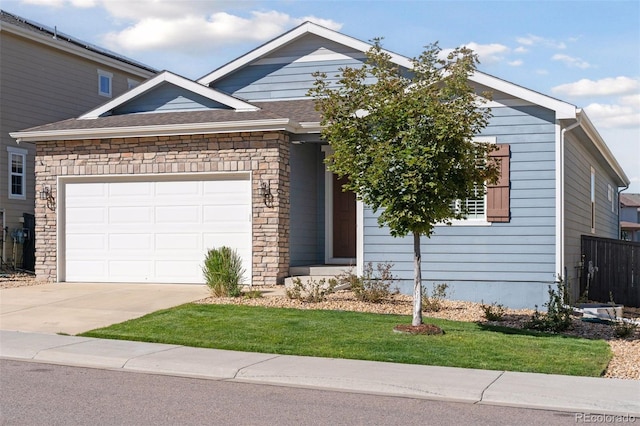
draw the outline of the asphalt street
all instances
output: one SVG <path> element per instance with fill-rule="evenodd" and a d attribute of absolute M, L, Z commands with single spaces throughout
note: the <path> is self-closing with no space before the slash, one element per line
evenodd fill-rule
<path fill-rule="evenodd" d="M 561 425 L 576 424 L 576 413 L 481 405 L 351 393 L 178 377 L 75 367 L 2 359 L 0 363 L 0 424 L 5 425 L 210 425 L 429 425 Z"/>

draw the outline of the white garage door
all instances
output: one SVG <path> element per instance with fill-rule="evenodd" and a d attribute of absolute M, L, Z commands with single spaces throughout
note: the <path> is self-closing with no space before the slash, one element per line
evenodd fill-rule
<path fill-rule="evenodd" d="M 236 249 L 242 257 L 247 283 L 251 276 L 251 191 L 249 177 L 235 175 L 204 180 L 159 180 L 153 181 L 67 182 L 64 186 L 64 270 L 61 279 L 70 282 L 138 282 L 161 283 L 203 283 L 202 264 L 208 249 L 225 245 Z"/>

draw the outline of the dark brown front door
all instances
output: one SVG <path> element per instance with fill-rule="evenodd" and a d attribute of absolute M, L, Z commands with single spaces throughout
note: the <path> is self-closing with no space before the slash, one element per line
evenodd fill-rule
<path fill-rule="evenodd" d="M 355 194 L 350 191 L 343 192 L 342 186 L 347 180 L 346 178 L 338 179 L 336 175 L 333 176 L 333 258 L 356 258 L 356 201 Z"/>

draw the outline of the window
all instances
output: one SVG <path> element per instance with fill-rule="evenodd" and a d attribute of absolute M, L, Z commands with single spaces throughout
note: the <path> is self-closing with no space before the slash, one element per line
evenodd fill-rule
<path fill-rule="evenodd" d="M 26 162 L 27 150 L 13 147 L 7 147 L 9 164 L 8 165 L 9 177 L 8 175 L 9 189 L 9 199 L 19 199 L 26 200 Z"/>
<path fill-rule="evenodd" d="M 139 85 L 139 81 L 128 78 L 127 81 L 127 89 L 129 90 L 138 86 Z"/>
<path fill-rule="evenodd" d="M 500 176 L 498 181 L 494 184 L 488 184 L 485 191 L 481 191 L 479 186 L 476 189 L 476 197 L 465 200 L 457 200 L 450 206 L 454 211 L 459 212 L 466 206 L 468 212 L 465 220 L 456 221 L 452 222 L 458 225 L 464 224 L 475 225 L 489 224 L 496 222 L 510 222 L 510 159 L 511 153 L 509 144 L 497 144 L 497 149 L 490 153 L 491 158 L 498 162 L 500 166 Z M 473 140 L 477 142 L 495 143 L 495 138 L 483 137 L 478 137 Z"/>
<path fill-rule="evenodd" d="M 98 70 L 98 91 L 99 95 L 107 97 L 112 97 L 112 80 L 113 74 L 102 70 Z"/>
<path fill-rule="evenodd" d="M 611 210 L 614 214 L 616 212 L 615 207 L 615 193 L 612 186 L 609 183 L 607 186 L 608 201 L 610 201 L 611 205 Z"/>
<path fill-rule="evenodd" d="M 590 183 L 590 190 L 591 212 L 591 233 L 595 233 L 596 224 L 595 221 L 595 206 L 596 202 L 595 187 L 595 169 L 591 166 Z"/>
<path fill-rule="evenodd" d="M 476 186 L 475 191 L 475 197 L 464 200 L 455 200 L 451 205 L 452 210 L 457 214 L 466 209 L 467 212 L 465 216 L 465 220 L 475 220 L 486 221 L 486 212 L 485 208 L 486 204 L 486 197 L 481 188 Z"/>

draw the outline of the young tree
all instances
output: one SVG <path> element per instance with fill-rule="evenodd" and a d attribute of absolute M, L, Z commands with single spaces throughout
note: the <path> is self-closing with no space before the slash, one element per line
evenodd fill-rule
<path fill-rule="evenodd" d="M 413 60 L 413 69 L 406 71 L 391 61 L 391 56 L 382 49 L 380 39 L 376 39 L 367 56 L 367 61 L 362 68 L 342 68 L 333 80 L 323 73 L 315 73 L 316 82 L 308 94 L 316 100 L 316 108 L 322 115 L 323 137 L 333 147 L 333 154 L 327 158 L 327 168 L 340 177 L 349 178 L 343 189 L 353 191 L 359 199 L 380 213 L 378 220 L 380 226 L 387 225 L 395 238 L 413 234 L 414 258 L 413 327 L 422 324 L 421 235 L 431 237 L 436 224 L 464 217 L 465 211 L 455 211 L 450 207 L 455 200 L 476 197 L 485 182 L 495 182 L 499 174 L 498 165 L 489 160 L 488 155 L 494 148 L 489 144 L 475 143 L 471 140 L 486 126 L 490 117 L 490 109 L 480 107 L 482 102 L 468 82 L 468 77 L 476 70 L 477 56 L 468 48 L 459 48 L 450 53 L 446 59 L 439 59 L 440 49 L 437 44 L 429 45 L 419 57 Z"/>

